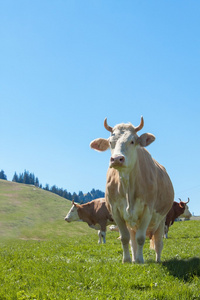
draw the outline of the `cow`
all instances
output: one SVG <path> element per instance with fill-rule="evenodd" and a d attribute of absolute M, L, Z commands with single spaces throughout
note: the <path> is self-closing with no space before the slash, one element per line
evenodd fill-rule
<path fill-rule="evenodd" d="M 187 202 L 180 201 L 182 200 L 179 197 L 179 203 L 175 201 L 174 200 L 173 205 L 168 213 L 166 217 L 165 223 L 164 234 L 165 238 L 168 238 L 168 234 L 169 228 L 174 222 L 176 218 L 180 217 L 185 218 L 189 218 L 192 216 L 189 210 L 187 203 L 189 203 L 190 200 L 189 197 Z"/>
<path fill-rule="evenodd" d="M 106 226 L 112 224 L 114 224 L 114 221 L 111 215 L 106 206 L 105 202 L 105 198 L 99 198 L 89 202 L 81 205 L 77 204 L 73 201 L 72 202 L 72 206 L 70 210 L 65 218 L 65 221 L 69 222 L 76 221 L 81 221 L 85 222 L 92 228 L 98 230 L 98 233 L 99 239 L 98 243 L 101 243 L 103 237 L 103 243 L 106 243 Z"/>
<path fill-rule="evenodd" d="M 110 231 L 114 231 L 119 232 L 119 230 L 118 226 L 114 225 L 112 225 L 109 227 Z"/>
<path fill-rule="evenodd" d="M 107 206 L 111 213 L 119 229 L 123 251 L 123 256 L 122 263 L 131 262 L 131 258 L 129 250 L 129 239 L 131 243 L 132 262 L 143 263 L 143 248 L 146 236 L 149 236 L 156 253 L 156 261 L 161 262 L 161 253 L 163 246 L 163 235 L 165 218 L 173 203 L 174 197 L 174 190 L 170 179 L 164 167 L 154 160 L 145 147 L 151 144 L 155 139 L 154 135 L 147 133 L 138 136 L 137 132 L 143 128 L 144 124 L 143 116 L 139 124 L 136 128 L 130 123 L 126 124 L 122 123 L 112 127 L 107 124 L 107 117 L 104 121 L 104 127 L 112 134 L 108 139 L 100 138 L 93 140 L 90 144 L 91 148 L 98 151 L 104 151 L 110 148 L 111 152 L 111 156 L 107 173 L 107 178 L 105 196 Z"/>

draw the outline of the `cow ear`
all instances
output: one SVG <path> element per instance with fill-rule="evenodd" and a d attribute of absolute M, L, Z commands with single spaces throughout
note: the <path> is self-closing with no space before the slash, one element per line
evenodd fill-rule
<path fill-rule="evenodd" d="M 180 208 L 184 208 L 185 207 L 183 202 L 181 201 L 179 204 Z"/>
<path fill-rule="evenodd" d="M 100 151 L 106 151 L 109 147 L 109 143 L 107 139 L 99 138 L 94 140 L 90 143 L 90 147 L 95 150 Z"/>
<path fill-rule="evenodd" d="M 141 145 L 139 146 L 145 147 L 149 145 L 155 140 L 155 136 L 154 135 L 149 133 L 144 133 L 146 134 L 142 134 L 139 138 L 138 136 L 137 143 Z"/>

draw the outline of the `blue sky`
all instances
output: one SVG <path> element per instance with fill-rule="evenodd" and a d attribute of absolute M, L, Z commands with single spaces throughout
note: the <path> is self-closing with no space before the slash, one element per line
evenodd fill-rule
<path fill-rule="evenodd" d="M 140 133 L 149 132 L 156 136 L 156 140 L 147 149 L 155 159 L 166 167 L 175 188 L 175 201 L 179 198 L 185 201 L 190 197 L 190 210 L 196 215 L 200 215 L 200 166 L 199 153 L 200 141 L 199 137 L 200 119 L 200 1 L 171 1 L 119 1 L 115 0 L 105 1 L 69 1 L 59 0 L 21 1 L 9 0 L 0 2 L 0 41 L 1 45 L 0 68 L 0 122 L 1 144 L 0 169 L 4 170 L 10 181 L 15 171 L 21 174 L 25 169 L 37 175 L 42 184 L 56 185 L 65 188 L 70 192 L 89 192 L 92 188 L 105 190 L 106 174 L 110 152 L 99 153 L 89 148 L 89 144 L 94 138 L 110 136 L 103 126 L 104 117 L 108 117 L 108 123 L 112 126 L 122 122 L 131 122 L 134 126 L 139 125 L 141 114 L 144 118 L 144 127 Z"/>

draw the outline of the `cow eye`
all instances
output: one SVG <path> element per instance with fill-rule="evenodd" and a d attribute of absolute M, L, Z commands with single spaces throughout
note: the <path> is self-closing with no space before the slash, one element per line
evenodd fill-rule
<path fill-rule="evenodd" d="M 134 144 L 134 141 L 131 141 L 131 144 Z"/>
<path fill-rule="evenodd" d="M 114 148 L 115 144 L 115 142 L 113 141 L 108 142 L 110 143 L 110 147 L 113 148 Z"/>

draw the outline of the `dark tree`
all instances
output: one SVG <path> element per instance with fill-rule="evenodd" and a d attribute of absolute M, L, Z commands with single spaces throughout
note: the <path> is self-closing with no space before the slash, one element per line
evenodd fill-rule
<path fill-rule="evenodd" d="M 49 184 L 45 184 L 47 185 L 42 189 L 49 191 Z"/>
<path fill-rule="evenodd" d="M 74 192 L 72 197 L 75 202 L 79 202 L 79 198 L 77 194 Z"/>
<path fill-rule="evenodd" d="M 19 182 L 19 178 L 16 172 L 15 171 L 12 181 L 15 182 Z"/>
<path fill-rule="evenodd" d="M 30 184 L 30 182 L 29 171 L 28 173 L 25 169 L 23 176 L 23 183 L 26 184 Z"/>
<path fill-rule="evenodd" d="M 35 179 L 34 185 L 37 187 L 39 187 L 39 180 L 37 176 Z"/>
<path fill-rule="evenodd" d="M 0 179 L 7 180 L 7 176 L 5 174 L 3 170 L 1 170 L 0 173 Z"/>

